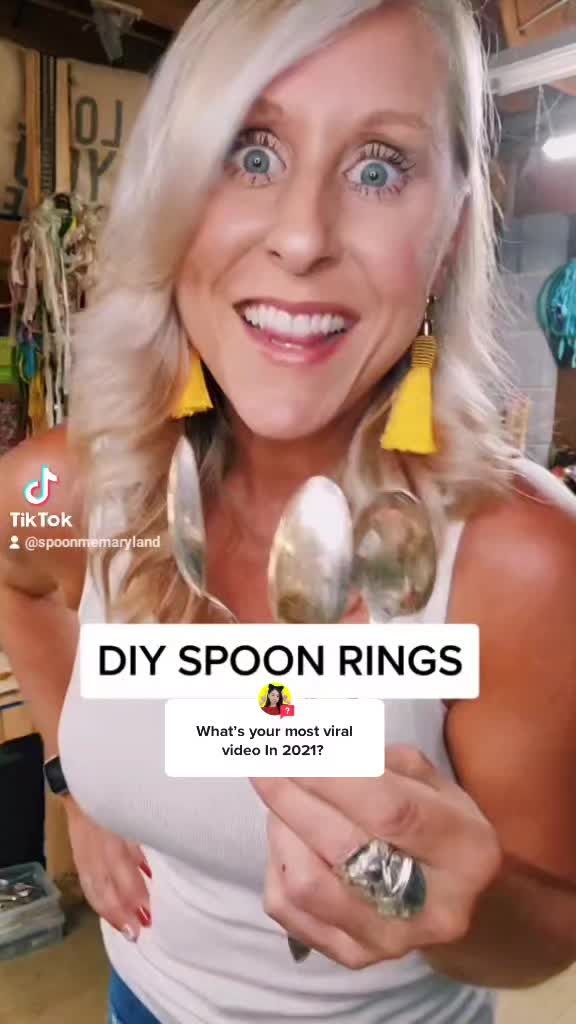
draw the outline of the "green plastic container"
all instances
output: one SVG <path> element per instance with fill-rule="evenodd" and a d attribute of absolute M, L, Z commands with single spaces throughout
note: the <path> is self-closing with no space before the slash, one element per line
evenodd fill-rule
<path fill-rule="evenodd" d="M 19 380 L 16 363 L 16 343 L 13 338 L 5 337 L 0 337 L 0 384 L 17 384 Z"/>

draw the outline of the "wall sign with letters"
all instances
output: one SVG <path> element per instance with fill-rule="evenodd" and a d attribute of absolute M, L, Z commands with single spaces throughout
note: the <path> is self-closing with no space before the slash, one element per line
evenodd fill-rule
<path fill-rule="evenodd" d="M 25 50 L 5 40 L 0 39 L 0 218 L 9 219 L 17 219 L 23 217 L 27 183 L 26 176 L 26 158 L 25 139 L 26 135 L 25 114 Z"/>
<path fill-rule="evenodd" d="M 71 188 L 86 202 L 107 206 L 119 166 L 121 149 L 126 143 L 146 94 L 149 80 L 145 75 L 78 62 L 69 62 L 71 126 Z"/>

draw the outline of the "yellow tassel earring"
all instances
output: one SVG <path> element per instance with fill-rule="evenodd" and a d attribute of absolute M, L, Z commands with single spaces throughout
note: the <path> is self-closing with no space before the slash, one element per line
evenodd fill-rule
<path fill-rule="evenodd" d="M 431 311 L 436 299 L 432 295 L 428 301 L 425 319 L 421 333 L 415 341 L 412 350 L 412 366 L 399 388 L 393 404 L 385 431 L 381 439 L 381 447 L 385 450 L 426 455 L 436 454 L 438 450 L 434 436 L 432 388 L 432 371 L 436 361 L 438 345 L 433 330 Z"/>
<path fill-rule="evenodd" d="M 194 353 L 192 357 L 187 385 L 171 414 L 172 419 L 180 419 L 211 410 L 213 406 L 207 387 L 201 361 L 198 355 Z"/>

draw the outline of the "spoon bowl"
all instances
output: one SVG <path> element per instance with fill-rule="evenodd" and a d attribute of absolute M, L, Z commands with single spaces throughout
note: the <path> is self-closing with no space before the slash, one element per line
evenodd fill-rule
<path fill-rule="evenodd" d="M 177 444 L 171 462 L 168 481 L 167 498 L 167 516 L 173 553 L 180 572 L 190 588 L 197 596 L 205 595 L 206 575 L 205 557 L 206 553 L 206 537 L 199 477 L 195 455 L 192 446 L 186 437 L 182 435 Z"/>
<path fill-rule="evenodd" d="M 236 618 L 227 607 L 206 591 L 206 536 L 199 476 L 194 450 L 187 437 L 182 436 L 177 443 L 170 465 L 167 493 L 167 516 L 172 549 L 179 572 L 196 597 L 205 601 L 207 622 L 236 623 Z"/>
<path fill-rule="evenodd" d="M 434 587 L 437 569 L 437 552 L 429 518 L 423 504 L 408 492 L 394 491 L 379 495 L 359 517 L 354 530 L 355 552 L 354 579 L 366 602 L 373 622 L 386 622 L 393 618 L 415 614 L 428 603 Z"/>
<path fill-rule="evenodd" d="M 323 623 L 335 623 L 341 620 L 348 606 L 353 560 L 353 528 L 348 504 L 341 489 L 330 479 L 318 476 L 311 478 L 297 491 L 288 504 L 277 528 L 271 549 L 268 571 L 269 599 L 277 621 L 288 624 Z"/>

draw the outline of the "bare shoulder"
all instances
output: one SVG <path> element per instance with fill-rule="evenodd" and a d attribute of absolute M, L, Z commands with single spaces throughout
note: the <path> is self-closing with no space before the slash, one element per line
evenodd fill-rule
<path fill-rule="evenodd" d="M 576 829 L 572 805 L 572 788 L 565 782 L 574 775 L 574 732 L 576 721 L 576 501 L 548 474 L 530 474 L 518 477 L 511 495 L 473 517 L 466 526 L 456 567 L 450 613 L 451 622 L 476 623 L 480 629 L 481 675 L 479 700 L 452 702 L 447 719 L 445 736 L 458 779 L 495 824 L 507 853 L 558 878 L 575 881 Z"/>
<path fill-rule="evenodd" d="M 23 441 L 0 458 L 0 553 L 0 578 L 12 585 L 41 593 L 59 586 L 73 606 L 81 590 L 85 569 L 85 554 L 80 548 L 60 548 L 49 550 L 41 545 L 47 540 L 82 536 L 83 497 L 77 460 L 69 443 L 66 425 Z M 47 467 L 56 480 L 51 483 L 46 501 L 36 506 L 27 501 L 24 491 L 30 482 L 41 478 L 43 467 Z M 26 543 L 31 536 L 40 542 L 33 554 L 26 551 Z M 19 550 L 9 551 L 13 536 L 18 538 Z M 64 522 L 64 526 L 55 526 L 56 518 Z"/>
<path fill-rule="evenodd" d="M 561 715 L 569 712 L 576 717 L 576 631 L 575 627 L 576 589 L 576 501 L 567 489 L 543 470 L 542 475 L 518 476 L 510 494 L 472 518 L 465 529 L 455 571 L 449 618 L 454 623 L 474 623 L 480 627 L 481 670 L 481 700 L 459 708 L 458 716 L 480 722 L 489 709 L 506 708 L 518 718 L 525 713 L 533 723 L 557 710 Z"/>
<path fill-rule="evenodd" d="M 469 521 L 465 530 L 455 575 L 451 613 L 451 621 L 474 621 L 469 615 L 474 612 L 481 615 L 483 621 L 497 613 L 502 617 L 506 605 L 512 606 L 517 617 L 523 609 L 541 609 L 549 600 L 555 604 L 571 594 L 573 602 L 576 589 L 576 498 L 549 474 L 543 471 L 515 478 L 513 489 L 504 499 L 495 502 Z"/>

